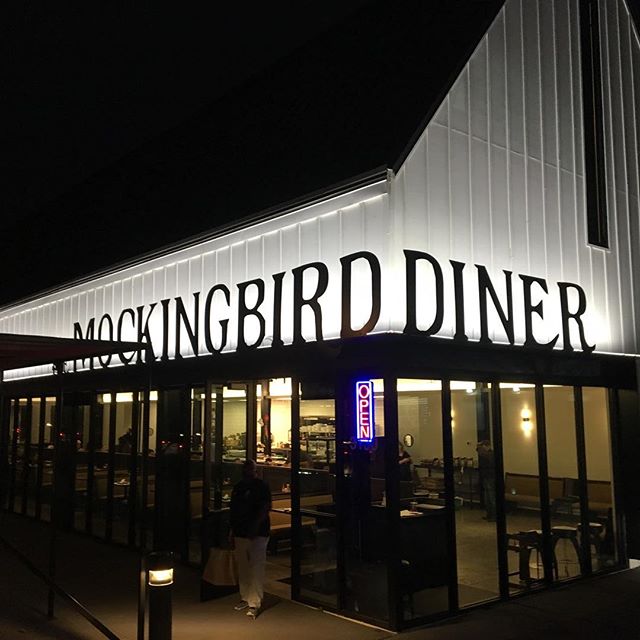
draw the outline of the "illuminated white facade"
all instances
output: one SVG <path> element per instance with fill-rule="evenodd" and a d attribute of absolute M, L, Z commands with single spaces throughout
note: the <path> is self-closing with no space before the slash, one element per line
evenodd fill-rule
<path fill-rule="evenodd" d="M 236 351 L 240 332 L 249 348 L 269 348 L 279 336 L 285 345 L 294 342 L 294 269 L 312 263 L 325 264 L 328 282 L 317 300 L 322 312 L 322 340 L 344 338 L 342 289 L 345 268 L 340 259 L 363 251 L 374 255 L 380 265 L 380 311 L 368 333 L 404 332 L 408 322 L 406 249 L 434 257 L 442 271 L 442 301 L 438 306 L 434 265 L 426 259 L 416 261 L 416 329 L 449 339 L 462 332 L 472 342 L 482 338 L 477 264 L 485 267 L 498 300 L 487 299 L 487 337 L 494 343 L 525 344 L 527 320 L 537 342 L 567 350 L 595 346 L 597 352 L 638 353 L 637 315 L 640 311 L 640 294 L 632 276 L 640 266 L 639 163 L 640 43 L 623 0 L 603 0 L 600 6 L 609 241 L 608 250 L 587 243 L 586 226 L 578 0 L 508 0 L 443 102 L 396 174 L 349 192 L 167 253 L 1 310 L 0 332 L 56 336 L 137 339 L 151 338 L 155 355 L 174 359 L 178 340 L 182 357 Z M 357 332 L 373 315 L 371 262 L 354 257 L 351 281 L 350 326 Z M 306 342 L 319 339 L 312 305 L 301 306 L 301 333 Z M 318 293 L 320 271 L 309 267 L 301 276 L 304 301 Z M 561 282 L 567 283 L 565 313 L 579 315 L 586 335 L 574 317 L 567 320 L 571 338 L 562 333 Z M 526 312 L 524 275 L 539 279 L 530 284 L 530 306 L 543 305 Z M 244 286 L 242 298 L 247 314 L 239 333 L 240 283 L 263 281 Z M 10 373 L 6 377 L 50 374 L 48 367 Z M 511 337 L 498 313 L 500 306 L 512 323 Z M 578 314 L 580 290 L 585 292 L 586 310 Z M 273 312 L 280 300 L 280 329 Z M 506 291 L 511 282 L 512 304 Z"/>

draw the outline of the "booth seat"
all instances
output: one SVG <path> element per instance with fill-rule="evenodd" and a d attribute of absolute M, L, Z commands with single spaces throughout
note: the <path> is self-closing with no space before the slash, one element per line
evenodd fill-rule
<path fill-rule="evenodd" d="M 612 498 L 611 483 L 607 481 L 588 480 L 587 485 L 587 490 L 589 510 L 606 515 L 608 511 L 612 506 Z"/>
<path fill-rule="evenodd" d="M 520 474 L 508 472 L 505 475 L 505 500 L 524 508 L 540 508 L 539 479 L 537 475 Z M 587 484 L 590 511 L 605 515 L 612 505 L 611 483 L 607 481 L 589 480 Z M 577 479 L 573 478 L 567 478 L 549 477 L 549 498 L 551 502 L 572 496 L 577 496 L 579 492 Z"/>
<path fill-rule="evenodd" d="M 516 503 L 518 507 L 531 508 L 540 508 L 539 477 L 536 475 L 522 474 L 507 472 L 505 475 L 505 499 L 507 502 Z M 549 498 L 552 500 L 565 496 L 565 478 L 549 477 Z"/>
<path fill-rule="evenodd" d="M 271 529 L 269 546 L 272 553 L 277 554 L 279 542 L 291 539 L 291 513 L 286 511 L 291 509 L 291 500 L 289 496 L 284 498 L 277 498 L 272 501 L 272 509 L 270 513 Z M 301 508 L 312 509 L 325 505 L 333 504 L 334 500 L 332 496 L 327 494 L 311 496 L 301 496 L 300 501 Z M 302 515 L 301 522 L 303 530 L 317 523 L 315 518 Z"/>

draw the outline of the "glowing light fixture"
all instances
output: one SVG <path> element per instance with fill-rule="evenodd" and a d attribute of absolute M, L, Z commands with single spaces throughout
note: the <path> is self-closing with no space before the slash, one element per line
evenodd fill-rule
<path fill-rule="evenodd" d="M 173 568 L 169 569 L 165 569 L 149 570 L 149 585 L 154 587 L 163 586 L 168 586 L 173 584 Z"/>
<path fill-rule="evenodd" d="M 520 416 L 521 416 L 521 427 L 525 437 L 529 438 L 533 430 L 533 424 L 531 421 L 532 414 L 530 410 L 526 407 L 522 409 Z"/>
<path fill-rule="evenodd" d="M 118 392 L 116 395 L 116 403 L 126 403 L 133 402 L 133 392 Z M 110 404 L 112 401 L 112 393 L 104 393 L 102 399 L 104 404 Z M 153 389 L 150 393 L 150 401 L 158 401 L 158 391 Z"/>
<path fill-rule="evenodd" d="M 150 587 L 164 587 L 173 584 L 173 574 L 174 574 L 172 554 L 159 552 L 149 554 L 147 561 L 148 583 Z"/>
<path fill-rule="evenodd" d="M 372 380 L 356 381 L 356 441 L 363 443 L 372 443 L 374 436 L 374 392 Z"/>

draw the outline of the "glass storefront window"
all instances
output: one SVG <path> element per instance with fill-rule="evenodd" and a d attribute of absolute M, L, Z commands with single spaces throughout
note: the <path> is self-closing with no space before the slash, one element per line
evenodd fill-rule
<path fill-rule="evenodd" d="M 236 384 L 229 386 L 225 386 L 222 391 L 223 399 L 222 469 L 222 493 L 223 501 L 229 502 L 233 486 L 241 479 L 241 466 L 247 455 L 247 392 L 246 385 Z"/>
<path fill-rule="evenodd" d="M 491 386 L 481 382 L 451 381 L 451 418 L 454 478 L 458 597 L 460 608 L 499 597 L 498 553 L 497 549 L 495 459 L 491 425 L 492 421 L 490 396 Z"/>
<path fill-rule="evenodd" d="M 113 487 L 113 513 L 112 536 L 115 541 L 123 543 L 128 542 L 129 528 L 129 506 L 131 483 L 130 473 L 131 469 L 131 457 L 134 450 L 134 402 L 138 401 L 134 396 L 133 392 L 120 392 L 115 395 L 115 403 L 111 397 L 111 410 L 116 412 L 115 423 L 115 457 Z"/>
<path fill-rule="evenodd" d="M 391 446 L 397 449 L 397 442 L 387 443 L 385 439 L 384 408 L 384 380 L 373 380 L 375 437 L 370 445 L 356 445 L 353 441 L 355 424 L 354 385 L 344 399 L 343 411 L 353 419 L 344 422 L 347 431 L 339 439 L 343 448 L 343 499 L 345 520 L 341 525 L 344 531 L 346 572 L 345 599 L 346 608 L 360 615 L 379 620 L 387 620 L 389 616 L 388 589 L 388 573 L 387 569 L 389 545 L 388 519 L 386 505 L 386 484 L 385 447 Z"/>
<path fill-rule="evenodd" d="M 578 479 L 578 466 L 574 393 L 574 387 L 545 385 L 543 390 L 545 411 L 549 501 L 553 579 L 560 580 L 576 577 L 582 573 L 582 554 L 580 546 L 580 489 Z"/>
<path fill-rule="evenodd" d="M 516 593 L 542 583 L 544 576 L 542 555 L 543 549 L 539 474 L 535 403 L 535 386 L 530 384 L 501 383 L 500 388 L 504 473 L 506 526 L 509 585 L 510 593 Z"/>
<path fill-rule="evenodd" d="M 42 482 L 40 490 L 41 500 L 41 518 L 46 521 L 49 521 L 51 517 L 51 507 L 53 496 L 54 464 L 54 450 L 56 423 L 56 397 L 46 397 L 44 410 L 45 414 L 44 435 L 44 444 L 42 470 Z"/>
<path fill-rule="evenodd" d="M 106 525 L 108 513 L 107 505 L 108 497 L 109 437 L 111 406 L 111 394 L 98 394 L 97 408 L 98 413 L 95 437 L 93 496 L 93 522 L 92 526 L 94 534 L 101 538 L 106 537 Z"/>
<path fill-rule="evenodd" d="M 204 388 L 193 388 L 191 392 L 189 453 L 189 512 L 188 535 L 188 560 L 195 564 L 201 564 L 201 543 L 200 538 L 202 529 L 203 507 L 203 473 L 204 435 L 206 399 Z"/>
<path fill-rule="evenodd" d="M 614 495 L 611 449 L 611 439 L 609 419 L 608 389 L 584 387 L 582 391 L 583 395 L 585 444 L 586 454 L 588 511 L 589 529 L 588 536 L 591 559 L 592 570 L 596 571 L 615 565 L 617 560 Z"/>
<path fill-rule="evenodd" d="M 87 524 L 86 519 L 88 479 L 89 470 L 87 449 L 90 427 L 90 406 L 85 404 L 79 404 L 71 408 L 71 425 L 75 439 L 75 480 L 74 503 L 74 526 L 76 530 L 84 530 Z"/>
<path fill-rule="evenodd" d="M 301 532 L 299 589 L 301 598 L 324 606 L 338 607 L 337 522 L 335 486 L 335 402 L 333 398 L 308 398 L 309 387 L 302 384 L 300 388 L 300 463 L 299 476 L 300 498 L 300 526 Z"/>
<path fill-rule="evenodd" d="M 39 517 L 38 508 L 40 500 L 40 493 L 42 465 L 42 456 L 41 445 L 42 441 L 41 424 L 42 405 L 41 398 L 33 398 L 31 412 L 31 440 L 29 450 L 29 456 L 30 478 L 27 511 L 27 515 Z"/>
<path fill-rule="evenodd" d="M 388 443 L 398 449 L 400 491 L 400 595 L 403 618 L 409 620 L 447 611 L 449 607 L 448 596 L 448 555 L 447 550 L 448 528 L 445 503 L 442 402 L 442 383 L 438 380 L 397 379 L 399 443 Z"/>

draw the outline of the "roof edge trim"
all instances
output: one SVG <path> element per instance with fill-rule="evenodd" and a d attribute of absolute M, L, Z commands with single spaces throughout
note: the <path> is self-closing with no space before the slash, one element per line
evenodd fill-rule
<path fill-rule="evenodd" d="M 383 166 L 290 201 L 263 210 L 222 226 L 184 239 L 179 241 L 119 262 L 76 279 L 67 281 L 0 306 L 0 313 L 53 294 L 142 264 L 149 261 L 223 236 L 259 223 L 286 215 L 322 203 L 335 201 L 335 208 L 342 208 L 388 192 L 391 173 L 387 167 Z"/>

